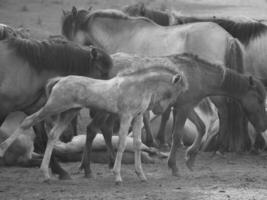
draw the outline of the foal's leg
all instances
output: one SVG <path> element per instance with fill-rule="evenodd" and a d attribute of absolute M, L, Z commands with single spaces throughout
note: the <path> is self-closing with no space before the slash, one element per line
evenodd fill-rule
<path fill-rule="evenodd" d="M 197 133 L 198 133 L 194 140 L 193 144 L 189 147 L 187 148 L 186 153 L 186 164 L 188 168 L 192 171 L 193 169 L 194 163 L 198 152 L 200 148 L 202 139 L 206 131 L 206 129 L 205 125 L 202 120 L 194 110 L 191 111 L 188 117 L 196 126 L 197 128 Z"/>
<path fill-rule="evenodd" d="M 121 164 L 123 153 L 125 149 L 126 145 L 126 139 L 129 129 L 129 128 L 131 124 L 132 118 L 131 116 L 127 116 L 123 115 L 125 116 L 121 116 L 120 121 L 119 139 L 119 143 L 117 153 L 113 170 L 113 172 L 115 176 L 115 182 L 116 184 L 120 184 L 122 182 L 121 173 L 120 174 L 121 168 Z"/>
<path fill-rule="evenodd" d="M 135 169 L 136 173 L 141 180 L 142 181 L 146 181 L 147 179 L 144 173 L 142 168 L 141 157 L 141 144 L 142 144 L 141 140 L 141 136 L 142 122 L 143 118 L 142 114 L 140 114 L 134 119 L 133 128 L 133 139 L 135 155 Z"/>
<path fill-rule="evenodd" d="M 174 108 L 174 114 L 175 114 L 172 135 L 172 142 L 170 154 L 168 160 L 168 165 L 171 169 L 174 176 L 179 176 L 178 171 L 178 169 L 176 163 L 176 154 L 177 150 L 181 145 L 181 137 L 182 137 L 181 133 L 188 115 L 188 111 L 184 109 L 180 109 Z"/>
<path fill-rule="evenodd" d="M 55 142 L 57 141 L 64 130 L 75 116 L 78 114 L 76 113 L 80 110 L 75 109 L 71 109 L 73 110 L 66 111 L 58 115 L 56 123 L 48 135 L 48 140 L 47 145 L 43 159 L 40 169 L 43 171 L 45 178 L 45 180 L 49 180 L 50 178 L 49 169 L 48 167 L 49 165 L 52 152 Z"/>
<path fill-rule="evenodd" d="M 35 150 L 39 153 L 44 154 L 46 148 L 48 137 L 47 139 L 47 134 L 45 130 L 44 123 L 44 121 L 40 122 L 33 126 L 35 134 L 36 134 L 35 145 Z M 54 153 L 52 153 L 50 162 L 51 172 L 59 175 L 59 179 L 64 180 L 66 180 L 71 179 L 71 178 L 67 171 L 66 171 L 61 167 L 56 158 Z M 41 163 L 41 161 L 40 160 L 40 165 L 37 167 L 40 167 Z"/>
<path fill-rule="evenodd" d="M 166 112 L 165 110 L 161 117 L 161 121 L 159 130 L 157 134 L 157 140 L 160 147 L 160 148 L 165 149 L 169 146 L 168 145 L 165 140 L 165 130 L 167 122 L 168 122 L 171 110 L 171 105 L 170 108 L 169 106 L 167 110 L 166 108 Z"/>

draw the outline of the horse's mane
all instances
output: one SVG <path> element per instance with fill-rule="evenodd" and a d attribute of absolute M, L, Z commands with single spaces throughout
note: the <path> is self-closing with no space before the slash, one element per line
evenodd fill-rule
<path fill-rule="evenodd" d="M 145 22 L 152 23 L 150 24 L 155 24 L 155 22 L 145 17 L 132 17 L 119 10 L 113 9 L 105 9 L 103 10 L 97 10 L 92 12 L 92 13 L 87 16 L 89 18 L 86 21 L 97 17 L 106 18 L 120 19 L 127 20 L 141 20 Z"/>
<path fill-rule="evenodd" d="M 190 17 L 176 16 L 177 24 L 182 24 L 195 22 L 199 22 L 208 21 L 213 22 L 219 25 L 223 28 L 234 37 L 240 40 L 243 44 L 247 44 L 252 40 L 260 36 L 267 31 L 267 26 L 264 24 L 260 22 L 255 20 L 245 21 L 238 22 L 233 19 L 212 17 L 208 18 L 194 17 Z"/>
<path fill-rule="evenodd" d="M 224 74 L 225 68 L 226 67 L 220 64 L 210 62 L 207 60 L 202 58 L 195 54 L 189 53 L 181 53 L 183 54 L 178 54 L 167 56 L 175 63 L 179 62 L 177 63 L 183 62 L 187 63 L 198 62 L 196 63 L 204 65 L 212 70 L 216 69 L 220 69 Z M 194 66 L 196 65 L 191 65 Z"/>
<path fill-rule="evenodd" d="M 120 72 L 116 75 L 119 76 L 125 76 L 140 75 L 157 71 L 158 72 L 174 74 L 178 73 L 178 70 L 176 66 L 175 66 L 169 61 L 164 57 L 146 57 L 132 56 L 128 56 L 128 53 L 127 56 L 127 64 L 131 63 L 130 64 L 131 66 L 123 70 L 119 71 Z"/>
<path fill-rule="evenodd" d="M 30 66 L 39 72 L 43 70 L 50 70 L 63 72 L 68 73 L 70 72 L 75 73 L 88 73 L 90 70 L 90 65 L 92 64 L 90 55 L 89 50 L 82 48 L 76 44 L 67 41 L 62 39 L 55 39 L 43 40 L 43 41 L 31 39 L 14 38 L 10 38 L 6 40 L 8 47 L 14 51 L 17 56 L 26 61 L 29 62 Z"/>

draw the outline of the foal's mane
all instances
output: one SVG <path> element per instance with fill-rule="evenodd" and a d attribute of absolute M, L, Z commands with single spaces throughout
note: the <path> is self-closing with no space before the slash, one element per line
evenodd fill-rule
<path fill-rule="evenodd" d="M 87 73 L 90 71 L 90 66 L 92 63 L 89 50 L 87 50 L 71 42 L 61 39 L 52 39 L 40 41 L 40 40 L 29 39 L 25 39 L 12 37 L 6 40 L 8 47 L 14 51 L 15 55 L 28 62 L 32 68 L 39 72 L 46 70 L 58 71 L 60 72 L 69 73 L 71 72 L 76 74 Z"/>

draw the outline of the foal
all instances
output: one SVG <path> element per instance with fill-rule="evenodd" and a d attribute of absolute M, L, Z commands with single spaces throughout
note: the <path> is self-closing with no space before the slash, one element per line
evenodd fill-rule
<path fill-rule="evenodd" d="M 27 129 L 48 117 L 52 116 L 56 117 L 56 122 L 48 136 L 48 141 L 44 157 L 42 162 L 41 169 L 45 175 L 46 181 L 50 179 L 48 168 L 50 157 L 55 143 L 68 124 L 82 107 L 97 108 L 104 110 L 111 113 L 115 113 L 119 116 L 121 123 L 119 134 L 119 146 L 113 170 L 115 176 L 116 184 L 122 181 L 120 173 L 122 156 L 125 148 L 126 137 L 132 121 L 133 121 L 133 129 L 135 153 L 135 169 L 137 174 L 142 181 L 146 180 L 141 164 L 141 160 L 140 153 L 142 120 L 143 114 L 146 110 L 152 110 L 157 114 L 161 113 L 172 103 L 174 103 L 178 96 L 187 89 L 187 81 L 177 68 L 173 65 L 159 63 L 157 66 L 156 62 L 154 65 L 136 66 L 130 69 L 125 70 L 121 72 L 115 77 L 109 80 L 99 80 L 78 76 L 71 76 L 55 78 L 48 81 L 46 88 L 48 99 L 44 107 L 24 120 L 21 125 L 10 138 L 5 141 L 6 145 L 10 145 L 12 141 L 21 132 Z"/>

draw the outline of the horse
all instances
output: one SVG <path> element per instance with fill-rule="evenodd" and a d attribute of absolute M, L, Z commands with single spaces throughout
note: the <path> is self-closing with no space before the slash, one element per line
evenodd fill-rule
<path fill-rule="evenodd" d="M 29 128 L 36 123 L 50 116 L 56 116 L 56 122 L 48 136 L 48 141 L 41 168 L 47 181 L 51 178 L 48 169 L 48 165 L 53 147 L 55 143 L 66 126 L 82 107 L 95 107 L 118 115 L 120 119 L 119 142 L 116 158 L 113 170 L 115 177 L 115 182 L 118 184 L 122 182 L 121 174 L 120 173 L 122 156 L 126 145 L 126 137 L 131 123 L 133 120 L 133 130 L 135 154 L 135 170 L 138 176 L 142 181 L 146 180 L 141 164 L 140 156 L 141 134 L 141 128 L 143 113 L 147 110 L 152 110 L 156 114 L 162 113 L 169 105 L 174 102 L 179 95 L 187 89 L 187 83 L 186 79 L 176 66 L 170 62 L 166 63 L 169 59 L 162 59 L 152 58 L 151 62 L 147 63 L 146 59 L 140 59 L 136 57 L 137 62 L 129 68 L 120 72 L 114 78 L 107 80 L 99 80 L 86 77 L 76 76 L 70 76 L 54 78 L 49 81 L 46 86 L 46 92 L 48 99 L 46 103 L 40 110 L 28 117 L 22 122 L 20 127 L 4 142 L 6 148 L 11 144 L 20 133 Z"/>
<path fill-rule="evenodd" d="M 24 39 L 20 37 L 8 37 L 5 39 L 0 41 L 0 47 L 1 51 L 0 55 L 1 59 L 0 69 L 1 73 L 0 90 L 0 108 L 1 112 L 0 117 L 0 125 L 4 121 L 6 117 L 10 112 L 17 111 L 22 111 L 28 115 L 31 114 L 40 108 L 45 103 L 46 99 L 44 92 L 44 87 L 48 79 L 60 75 L 64 75 L 73 74 L 82 75 L 105 79 L 108 78 L 109 71 L 112 66 L 111 57 L 102 50 L 95 47 L 81 47 L 74 43 L 64 40 L 42 40 Z M 52 171 L 60 174 L 59 179 L 65 179 L 70 177 L 66 172 L 61 170 L 59 166 L 51 163 Z M 50 162 L 55 163 L 54 157 Z M 3 151 L 0 152 L 1 156 L 4 155 Z"/>
<path fill-rule="evenodd" d="M 14 143 L 7 151 L 4 156 L 1 160 L 1 165 L 8 166 L 15 166 L 13 165 L 22 166 L 33 167 L 40 166 L 42 156 L 33 152 L 34 141 L 35 135 L 32 129 L 28 129 L 29 133 L 25 134 L 21 134 L 20 136 Z M 20 112 L 14 112 L 9 114 L 2 125 L 0 129 L 0 142 L 4 141 L 6 139 L 10 136 L 10 134 L 14 132 L 21 122 L 26 116 L 24 113 Z"/>
<path fill-rule="evenodd" d="M 164 26 L 175 25 L 181 25 L 190 23 L 203 22 L 212 22 L 218 24 L 234 37 L 238 39 L 244 46 L 245 53 L 244 56 L 244 73 L 249 73 L 256 76 L 258 78 L 267 86 L 267 73 L 265 65 L 266 65 L 267 61 L 266 57 L 264 53 L 267 46 L 267 26 L 259 20 L 252 19 L 247 17 L 227 17 L 207 16 L 203 17 L 199 16 L 185 16 L 180 13 L 176 12 L 164 12 L 152 9 L 146 8 L 143 3 L 136 3 L 138 4 L 131 5 L 124 8 L 125 12 L 130 15 L 147 17 L 157 23 Z M 242 149 L 246 149 L 245 148 L 246 139 L 239 137 L 248 135 L 244 134 L 247 130 L 243 130 L 244 133 L 241 134 L 234 130 L 235 124 L 231 123 L 233 119 L 229 119 L 225 122 L 228 127 L 228 131 L 222 134 L 222 138 L 219 138 L 223 151 L 234 148 L 235 144 L 243 145 Z M 231 107 L 228 109 L 235 109 L 230 105 Z M 240 142 L 241 139 L 244 142 Z M 239 150 L 242 148 L 236 148 Z"/>
<path fill-rule="evenodd" d="M 242 69 L 243 65 L 243 48 L 242 44 L 228 33 L 222 28 L 214 23 L 208 22 L 189 24 L 179 26 L 165 27 L 160 26 L 148 19 L 143 17 L 129 17 L 122 12 L 117 10 L 101 10 L 92 12 L 85 10 L 78 10 L 73 6 L 72 11 L 64 12 L 62 18 L 62 33 L 68 39 L 83 45 L 93 44 L 104 49 L 110 54 L 118 52 L 122 52 L 144 56 L 161 56 L 187 52 L 188 53 L 193 53 L 203 58 L 212 62 L 219 62 L 227 66 L 238 67 Z"/>

